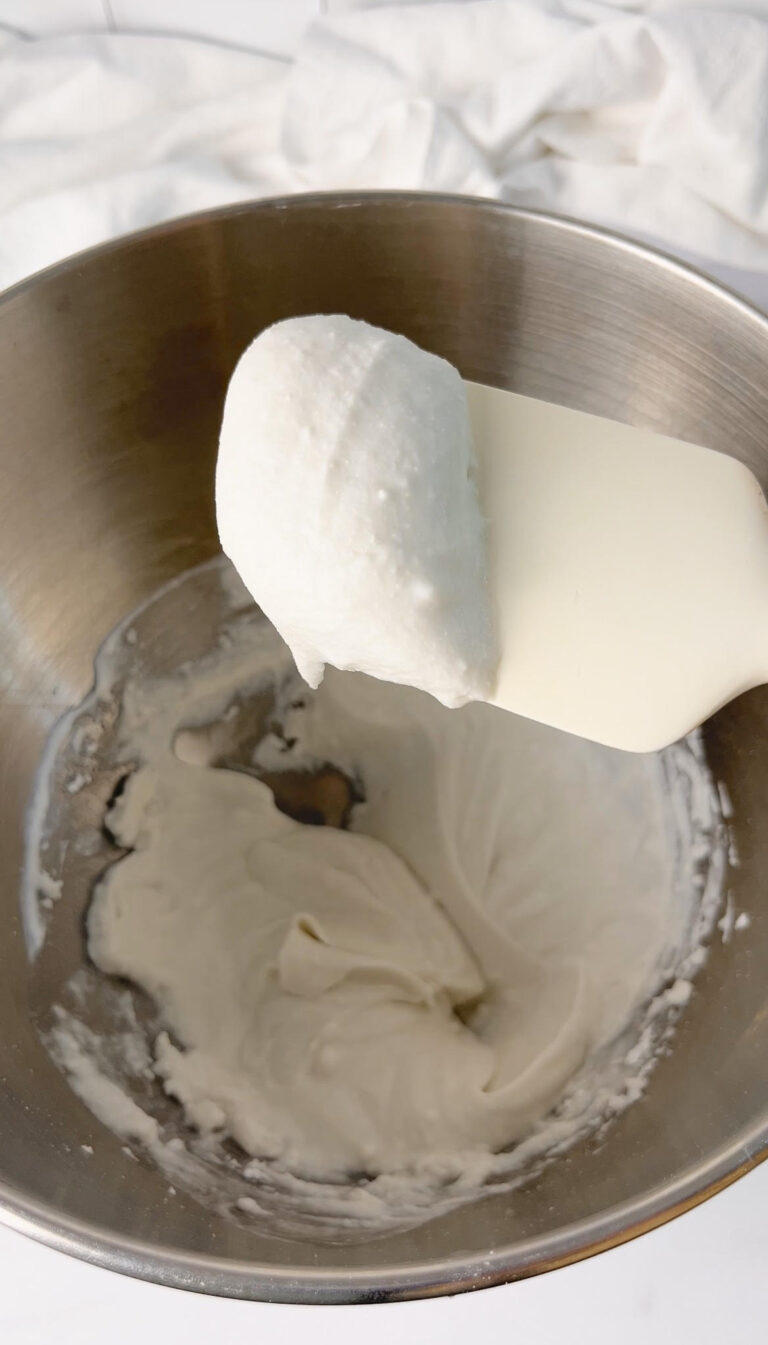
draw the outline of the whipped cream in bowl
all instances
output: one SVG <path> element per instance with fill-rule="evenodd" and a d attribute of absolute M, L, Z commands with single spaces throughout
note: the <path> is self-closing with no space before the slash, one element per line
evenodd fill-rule
<path fill-rule="evenodd" d="M 357 1238 L 421 1222 L 488 1191 L 513 1187 L 588 1133 L 597 1132 L 639 1096 L 693 990 L 720 902 L 729 841 L 720 802 L 697 735 L 654 757 L 617 753 L 476 703 L 451 711 L 423 692 L 332 668 L 314 691 L 299 676 L 288 650 L 222 559 L 177 579 L 119 627 L 98 655 L 95 691 L 62 724 L 51 743 L 35 801 L 26 878 L 26 928 L 39 970 L 38 1020 L 49 1048 L 81 1096 L 103 1121 L 197 1198 L 237 1220 L 296 1235 Z M 73 921 L 83 919 L 88 962 L 76 956 L 53 988 L 45 951 Z"/>

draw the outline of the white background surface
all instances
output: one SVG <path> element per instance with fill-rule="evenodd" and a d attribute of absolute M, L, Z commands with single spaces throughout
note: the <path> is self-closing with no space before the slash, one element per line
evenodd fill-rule
<path fill-rule="evenodd" d="M 322 1332 L 331 1345 L 426 1341 L 481 1343 L 512 1340 L 531 1345 L 589 1341 L 589 1345 L 662 1345 L 674 1341 L 684 1345 L 759 1345 L 768 1339 L 768 1164 L 699 1209 L 639 1240 L 589 1261 L 533 1280 L 461 1298 L 372 1308 L 306 1309 L 211 1299 L 132 1281 L 72 1260 L 0 1227 L 0 1340 L 13 1345 L 125 1345 L 145 1340 L 162 1345 L 221 1345 L 241 1339 L 267 1345 L 276 1340 L 305 1341 Z M 312 15 L 323 8 L 322 0 L 0 0 L 0 21 L 32 35 L 113 28 L 198 34 L 289 57 Z M 765 278 L 754 297 L 765 300 Z"/>

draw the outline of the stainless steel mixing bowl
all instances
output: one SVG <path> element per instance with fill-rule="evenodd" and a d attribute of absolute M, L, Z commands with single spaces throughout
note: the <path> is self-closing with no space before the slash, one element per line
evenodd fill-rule
<path fill-rule="evenodd" d="M 465 376 L 710 445 L 740 457 L 768 484 L 768 322 L 735 298 L 661 256 L 579 225 L 472 200 L 388 194 L 302 198 L 231 208 L 158 228 L 75 258 L 20 285 L 0 300 L 0 820 L 0 1218 L 56 1247 L 114 1269 L 201 1291 L 307 1303 L 377 1301 L 475 1288 L 550 1269 L 637 1235 L 717 1191 L 766 1155 L 768 1128 L 768 690 L 753 691 L 719 714 L 706 729 L 710 760 L 731 794 L 739 862 L 728 877 L 735 900 L 751 917 L 750 929 L 726 946 L 716 941 L 668 1057 L 658 1065 L 645 1096 L 613 1125 L 600 1145 L 585 1142 L 520 1192 L 485 1199 L 417 1229 L 341 1247 L 269 1238 L 220 1219 L 183 1194 L 169 1200 L 164 1178 L 130 1158 L 75 1097 L 37 1039 L 30 1021 L 28 965 L 17 906 L 25 813 L 40 752 L 51 725 L 89 686 L 95 647 L 120 617 L 161 582 L 216 551 L 211 481 L 222 398 L 236 357 L 261 326 L 294 313 L 340 311 L 398 330 L 454 362 Z"/>

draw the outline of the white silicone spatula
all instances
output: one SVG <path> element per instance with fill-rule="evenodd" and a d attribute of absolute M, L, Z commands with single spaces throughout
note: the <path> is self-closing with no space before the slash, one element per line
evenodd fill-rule
<path fill-rule="evenodd" d="M 676 740 L 740 692 L 768 680 L 768 506 L 755 476 L 734 458 L 673 439 L 484 386 L 467 384 L 479 475 L 480 500 L 489 525 L 491 587 L 502 653 L 494 702 L 504 708 L 607 745 L 637 751 L 655 750 Z"/>

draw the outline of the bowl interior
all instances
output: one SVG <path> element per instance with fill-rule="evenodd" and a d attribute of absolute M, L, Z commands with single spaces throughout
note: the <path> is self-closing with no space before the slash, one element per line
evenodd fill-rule
<path fill-rule="evenodd" d="M 741 304 L 672 263 L 582 227 L 472 201 L 387 195 L 304 199 L 237 208 L 180 222 L 95 251 L 25 283 L 0 300 L 0 639 L 0 1023 L 0 1216 L 61 1246 L 120 1269 L 213 1292 L 313 1301 L 347 1301 L 453 1290 L 546 1268 L 637 1232 L 730 1178 L 760 1155 L 768 1134 L 768 899 L 763 878 L 768 872 L 768 690 L 744 695 L 705 727 L 710 762 L 733 800 L 735 848 L 728 889 L 751 920 L 749 931 L 726 945 L 716 941 L 668 1057 L 659 1063 L 646 1094 L 611 1127 L 600 1145 L 583 1143 L 516 1194 L 491 1197 L 413 1230 L 341 1247 L 266 1237 L 221 1219 L 181 1193 L 169 1200 L 164 1177 L 130 1157 L 81 1104 L 45 1053 L 30 1022 L 30 977 L 18 909 L 25 812 L 44 740 L 56 719 L 89 689 L 95 647 L 118 620 L 163 581 L 216 553 L 212 486 L 218 426 L 227 379 L 241 350 L 259 329 L 280 317 L 309 312 L 344 312 L 399 331 L 454 362 L 465 376 L 709 445 L 740 457 L 768 486 L 768 324 Z"/>

